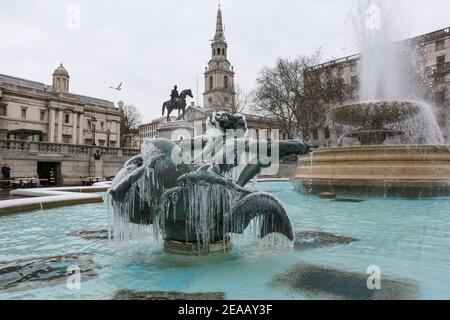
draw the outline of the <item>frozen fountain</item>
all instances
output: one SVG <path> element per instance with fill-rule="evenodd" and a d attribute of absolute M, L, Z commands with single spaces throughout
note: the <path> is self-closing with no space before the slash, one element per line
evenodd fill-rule
<path fill-rule="evenodd" d="M 145 232 L 152 232 L 157 240 L 163 240 L 165 251 L 189 253 L 225 251 L 231 248 L 231 235 L 240 235 L 251 225 L 257 238 L 263 238 L 270 234 L 280 234 L 292 242 L 294 237 L 289 219 L 281 203 L 272 195 L 248 189 L 244 186 L 264 168 L 271 165 L 270 161 L 261 158 L 261 154 L 251 150 L 267 149 L 267 154 L 273 159 L 283 158 L 293 154 L 304 154 L 308 152 L 308 146 L 296 141 L 254 141 L 246 135 L 247 128 L 244 116 L 221 112 L 212 115 L 208 120 L 209 134 L 190 141 L 184 141 L 178 145 L 166 139 L 149 139 L 144 141 L 141 154 L 128 161 L 116 177 L 109 192 L 112 211 L 110 221 L 114 237 L 120 239 L 134 238 Z"/>
<path fill-rule="evenodd" d="M 311 194 L 330 192 L 339 194 L 393 196 L 418 198 L 450 195 L 450 152 L 444 141 L 431 106 L 421 100 L 424 83 L 418 83 L 417 74 L 420 70 L 420 64 L 413 60 L 415 48 L 404 42 L 400 43 L 393 40 L 397 28 L 393 25 L 396 19 L 389 14 L 399 9 L 388 10 L 387 1 L 371 1 L 370 7 L 361 7 L 361 73 L 360 102 L 333 107 L 326 112 L 326 118 L 330 124 L 340 127 L 344 132 L 342 138 L 355 138 L 361 145 L 317 150 L 312 156 L 300 158 L 295 180 L 295 187 L 301 192 Z"/>

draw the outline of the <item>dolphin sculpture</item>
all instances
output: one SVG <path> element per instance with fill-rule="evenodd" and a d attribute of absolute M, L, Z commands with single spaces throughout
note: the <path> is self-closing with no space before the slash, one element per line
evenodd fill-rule
<path fill-rule="evenodd" d="M 153 139 L 144 141 L 141 154 L 129 160 L 115 178 L 109 193 L 116 221 L 144 226 L 153 225 L 154 229 L 161 233 L 166 243 L 177 243 L 194 247 L 196 251 L 210 252 L 213 244 L 228 245 L 229 234 L 242 234 L 252 221 L 257 219 L 260 239 L 272 233 L 280 233 L 290 240 L 294 241 L 294 234 L 287 214 L 283 206 L 273 195 L 248 189 L 244 186 L 271 163 L 262 161 L 256 152 L 249 163 L 240 163 L 240 156 L 250 150 L 255 150 L 263 143 L 246 137 L 247 126 L 244 116 L 222 112 L 213 114 L 208 120 L 209 136 L 201 137 L 196 141 L 185 141 L 178 145 L 166 139 Z M 273 141 L 269 140 L 263 142 L 269 157 L 274 152 L 278 152 L 280 159 L 294 154 L 299 155 L 309 153 L 309 146 L 299 141 L 277 141 L 278 150 L 272 150 Z M 191 153 L 194 144 L 200 145 L 202 152 L 192 160 Z M 126 229 L 118 231 L 114 228 L 114 236 L 126 237 Z M 232 161 L 221 162 L 231 149 Z M 228 130 L 233 130 L 238 133 L 229 137 Z M 240 149 L 240 153 L 235 150 Z"/>

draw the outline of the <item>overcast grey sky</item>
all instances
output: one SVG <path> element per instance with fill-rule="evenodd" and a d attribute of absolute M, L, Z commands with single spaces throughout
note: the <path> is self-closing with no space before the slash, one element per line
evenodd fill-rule
<path fill-rule="evenodd" d="M 71 92 L 103 98 L 116 102 L 120 100 L 136 105 L 146 122 L 160 115 L 162 102 L 168 99 L 172 85 L 177 84 L 181 89 L 190 88 L 196 93 L 196 79 L 199 79 L 199 100 L 202 105 L 203 71 L 210 58 L 210 40 L 214 35 L 217 0 L 58 0 L 0 0 L 0 73 L 17 76 L 50 84 L 52 71 L 63 61 L 71 76 Z M 264 66 L 273 64 L 277 57 L 293 57 L 300 54 L 309 54 L 321 47 L 324 59 L 336 58 L 359 52 L 357 34 L 354 30 L 354 17 L 358 0 L 221 0 L 226 36 L 229 46 L 229 59 L 236 70 L 236 82 L 246 91 L 253 87 L 259 70 Z M 397 17 L 405 25 L 403 37 L 414 36 L 450 26 L 450 0 L 402 0 L 403 5 Z M 120 93 L 108 88 L 123 81 L 123 89 Z M 76 23 L 77 19 L 71 19 L 80 8 L 80 29 Z"/>

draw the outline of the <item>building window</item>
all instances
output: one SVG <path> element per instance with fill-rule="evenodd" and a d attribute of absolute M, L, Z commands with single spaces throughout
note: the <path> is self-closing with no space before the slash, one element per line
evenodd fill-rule
<path fill-rule="evenodd" d="M 351 79 L 351 84 L 355 86 L 358 85 L 359 79 L 358 81 L 358 76 L 352 76 Z"/>
<path fill-rule="evenodd" d="M 437 115 L 437 120 L 439 127 L 444 129 L 446 126 L 446 118 L 445 113 L 441 112 L 440 111 Z"/>
<path fill-rule="evenodd" d="M 46 111 L 42 110 L 40 112 L 40 121 L 45 121 L 45 112 Z"/>
<path fill-rule="evenodd" d="M 225 49 L 223 47 L 222 51 L 222 55 L 225 55 Z"/>
<path fill-rule="evenodd" d="M 438 66 L 441 66 L 445 64 L 445 55 L 441 55 L 443 56 L 440 56 L 436 58 L 436 62 Z"/>
<path fill-rule="evenodd" d="M 91 120 L 87 120 L 88 128 L 91 129 L 92 129 L 92 124 Z"/>
<path fill-rule="evenodd" d="M 92 139 L 85 139 L 85 145 L 92 145 Z"/>
<path fill-rule="evenodd" d="M 440 51 L 445 49 L 445 40 L 440 40 L 436 41 L 436 51 Z"/>
<path fill-rule="evenodd" d="M 63 137 L 63 144 L 70 144 L 71 140 L 71 136 L 67 136 L 65 134 Z"/>
<path fill-rule="evenodd" d="M 0 139 L 7 139 L 7 131 L 4 131 L 0 130 Z"/>
<path fill-rule="evenodd" d="M 105 146 L 105 140 L 100 140 L 98 141 L 100 146 L 103 147 Z"/>
<path fill-rule="evenodd" d="M 209 81 L 209 87 L 211 91 L 213 88 L 213 78 L 214 77 L 210 76 Z"/>
<path fill-rule="evenodd" d="M 314 129 L 312 133 L 313 133 L 313 138 L 314 140 L 318 140 L 319 136 L 318 134 L 318 130 L 316 129 Z"/>
<path fill-rule="evenodd" d="M 65 114 L 64 117 L 64 122 L 65 124 L 69 124 L 70 122 L 70 115 L 69 114 Z"/>
<path fill-rule="evenodd" d="M 102 122 L 100 123 L 101 127 L 101 131 L 104 131 L 104 122 Z"/>
<path fill-rule="evenodd" d="M 6 116 L 6 105 L 0 105 L 0 116 Z"/>
<path fill-rule="evenodd" d="M 225 76 L 224 79 L 224 88 L 227 89 L 228 89 L 228 76 Z"/>
<path fill-rule="evenodd" d="M 440 91 L 436 93 L 436 97 L 435 99 L 436 103 L 440 104 L 441 105 L 445 103 L 446 92 L 444 91 Z"/>
<path fill-rule="evenodd" d="M 325 139 L 330 139 L 330 132 L 329 128 L 325 128 L 324 132 L 325 136 Z"/>
<path fill-rule="evenodd" d="M 22 119 L 26 120 L 27 116 L 27 108 L 22 108 L 21 111 L 21 119 Z"/>
<path fill-rule="evenodd" d="M 351 72 L 356 72 L 357 70 L 357 65 L 355 64 L 351 64 L 350 66 Z"/>
<path fill-rule="evenodd" d="M 344 71 L 344 69 L 341 65 L 341 67 L 339 67 L 337 73 L 339 77 L 343 75 Z"/>
<path fill-rule="evenodd" d="M 444 76 L 442 75 L 436 75 L 434 79 L 434 83 L 437 84 L 443 84 L 445 80 Z"/>

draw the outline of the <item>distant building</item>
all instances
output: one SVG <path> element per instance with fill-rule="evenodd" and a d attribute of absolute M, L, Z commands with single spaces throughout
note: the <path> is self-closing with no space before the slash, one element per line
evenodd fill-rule
<path fill-rule="evenodd" d="M 158 137 L 157 130 L 159 128 L 160 124 L 167 123 L 167 118 L 165 117 L 161 117 L 156 119 L 149 123 L 140 125 L 138 129 L 139 134 L 139 138 L 140 144 L 142 144 L 143 140 L 147 138 L 150 139 L 156 138 Z M 175 117 L 171 117 L 171 118 L 174 122 L 176 119 Z"/>
<path fill-rule="evenodd" d="M 424 54 L 425 70 L 428 76 L 432 78 L 437 91 L 434 103 L 436 107 L 436 117 L 443 133 L 446 143 L 450 145 L 450 39 L 450 27 L 406 40 L 416 44 Z M 341 79 L 344 85 L 344 89 L 348 98 L 347 102 L 359 100 L 360 78 L 359 80 L 360 58 L 359 54 L 331 61 L 315 66 L 313 70 L 319 70 L 324 72 L 329 72 L 335 77 Z M 312 131 L 310 143 L 313 147 L 333 147 L 337 145 L 337 136 L 333 129 L 323 125 L 319 125 Z"/>
<path fill-rule="evenodd" d="M 140 135 L 139 129 L 129 129 L 130 132 L 126 134 L 122 134 L 122 138 L 123 148 L 136 149 L 140 149 L 141 144 Z"/>
<path fill-rule="evenodd" d="M 120 147 L 120 127 L 121 115 L 119 109 L 114 106 L 113 102 L 97 98 L 89 97 L 69 92 L 70 78 L 69 74 L 62 64 L 54 71 L 52 86 L 41 83 L 12 76 L 0 74 L 0 139 L 22 140 L 63 144 L 108 146 L 113 147 Z"/>

